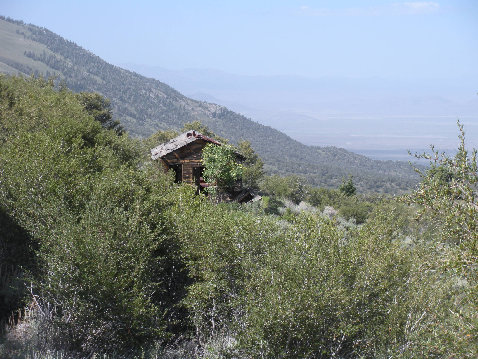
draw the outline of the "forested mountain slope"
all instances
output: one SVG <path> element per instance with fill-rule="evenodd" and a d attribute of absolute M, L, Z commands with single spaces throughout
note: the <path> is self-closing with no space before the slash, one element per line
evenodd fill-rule
<path fill-rule="evenodd" d="M 92 91 L 101 93 L 111 101 L 115 116 L 132 136 L 146 137 L 161 129 L 180 129 L 184 123 L 198 120 L 206 125 L 217 134 L 236 142 L 241 139 L 248 140 L 264 161 L 268 172 L 280 174 L 295 174 L 305 176 L 313 184 L 332 187 L 337 187 L 345 176 L 352 175 L 357 186 L 361 191 L 397 192 L 409 189 L 417 180 L 417 176 L 407 163 L 387 161 L 377 161 L 334 147 L 321 147 L 307 146 L 268 126 L 264 126 L 226 108 L 215 104 L 193 100 L 188 98 L 164 83 L 112 65 L 70 41 L 66 40 L 46 29 L 1 17 L 0 22 L 0 71 L 5 73 L 31 75 L 56 76 L 73 91 Z"/>

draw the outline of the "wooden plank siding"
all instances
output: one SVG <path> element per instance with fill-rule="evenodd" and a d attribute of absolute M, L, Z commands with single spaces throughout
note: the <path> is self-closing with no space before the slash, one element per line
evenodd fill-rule
<path fill-rule="evenodd" d="M 165 171 L 168 171 L 172 165 L 181 164 L 182 166 L 182 172 L 181 177 L 183 182 L 191 184 L 195 184 L 194 172 L 194 168 L 203 167 L 202 162 L 202 149 L 209 143 L 201 139 L 197 140 L 162 157 L 161 160 L 164 165 Z"/>

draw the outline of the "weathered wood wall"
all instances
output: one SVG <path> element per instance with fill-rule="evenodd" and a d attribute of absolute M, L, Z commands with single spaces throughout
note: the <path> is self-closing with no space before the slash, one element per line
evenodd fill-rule
<path fill-rule="evenodd" d="M 202 167 L 202 149 L 209 143 L 203 140 L 198 140 L 166 155 L 162 159 L 165 165 L 165 171 L 169 170 L 170 165 L 178 164 L 182 164 L 182 181 L 186 183 L 193 184 L 195 183 L 194 175 L 194 168 L 198 167 Z"/>

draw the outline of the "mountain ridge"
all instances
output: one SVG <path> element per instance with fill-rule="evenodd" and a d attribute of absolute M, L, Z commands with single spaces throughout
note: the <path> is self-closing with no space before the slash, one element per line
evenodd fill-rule
<path fill-rule="evenodd" d="M 409 189 L 417 180 L 417 176 L 407 163 L 388 161 L 378 161 L 335 147 L 325 147 L 307 146 L 272 128 L 261 124 L 234 112 L 221 105 L 190 99 L 168 85 L 157 80 L 145 77 L 133 72 L 108 63 L 92 53 L 44 28 L 0 16 L 0 41 L 2 48 L 9 49 L 0 59 L 0 71 L 12 74 L 16 71 L 23 75 L 56 76 L 74 91 L 84 91 L 97 92 L 110 99 L 115 116 L 130 134 L 137 137 L 146 137 L 158 130 L 179 129 L 187 122 L 200 121 L 220 136 L 228 138 L 234 143 L 241 139 L 249 140 L 256 151 L 263 159 L 268 173 L 287 175 L 295 174 L 306 177 L 314 185 L 337 187 L 349 175 L 353 176 L 358 188 L 363 192 L 372 191 L 395 193 Z"/>

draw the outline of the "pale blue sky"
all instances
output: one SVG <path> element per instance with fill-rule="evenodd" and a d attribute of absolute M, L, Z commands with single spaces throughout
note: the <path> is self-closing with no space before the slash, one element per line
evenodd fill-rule
<path fill-rule="evenodd" d="M 404 78 L 443 78 L 478 77 L 478 0 L 390 1 L 326 1 L 300 0 L 234 1 L 220 0 L 148 1 L 144 0 L 120 1 L 83 0 L 79 1 L 51 0 L 3 0 L 0 4 L 0 14 L 47 28 L 91 51 L 109 62 L 116 64 L 132 63 L 160 66 L 171 69 L 198 68 L 209 68 L 242 75 L 274 75 L 289 74 L 310 77 L 330 76 Z"/>

